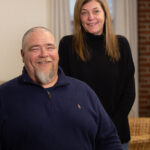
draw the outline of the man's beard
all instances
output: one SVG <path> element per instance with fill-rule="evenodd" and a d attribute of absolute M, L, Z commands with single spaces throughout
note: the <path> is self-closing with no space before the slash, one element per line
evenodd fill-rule
<path fill-rule="evenodd" d="M 39 83 L 43 84 L 47 84 L 51 82 L 55 72 L 54 70 L 54 66 L 52 66 L 52 70 L 48 72 L 42 72 L 37 69 L 35 69 L 35 76 Z"/>

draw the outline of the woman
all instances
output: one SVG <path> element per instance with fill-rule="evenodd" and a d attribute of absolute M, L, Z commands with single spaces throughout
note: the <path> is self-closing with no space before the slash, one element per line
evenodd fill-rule
<path fill-rule="evenodd" d="M 134 74 L 134 66 L 131 53 L 130 47 L 128 42 L 126 38 L 122 36 L 116 36 L 113 31 L 112 23 L 110 14 L 108 6 L 106 0 L 76 0 L 74 11 L 74 31 L 73 35 L 66 36 L 62 38 L 59 45 L 60 65 L 63 69 L 66 74 L 84 81 L 88 84 L 93 88 L 103 104 L 104 107 L 115 124 L 121 141 L 124 149 L 128 150 L 128 141 L 130 140 L 130 136 L 128 120 L 128 115 L 134 102 L 135 95 Z"/>

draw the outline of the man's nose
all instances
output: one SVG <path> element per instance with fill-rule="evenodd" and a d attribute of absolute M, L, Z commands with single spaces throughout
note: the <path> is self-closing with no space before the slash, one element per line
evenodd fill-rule
<path fill-rule="evenodd" d="M 49 56 L 48 55 L 48 51 L 44 48 L 41 48 L 40 55 L 40 56 L 45 57 Z"/>

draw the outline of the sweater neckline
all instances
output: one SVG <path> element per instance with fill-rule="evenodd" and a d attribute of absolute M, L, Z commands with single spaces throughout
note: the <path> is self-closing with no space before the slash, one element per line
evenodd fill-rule
<path fill-rule="evenodd" d="M 88 40 L 92 41 L 95 40 L 93 41 L 98 40 L 104 40 L 104 34 L 99 35 L 95 35 L 88 32 L 85 32 L 85 38 Z"/>

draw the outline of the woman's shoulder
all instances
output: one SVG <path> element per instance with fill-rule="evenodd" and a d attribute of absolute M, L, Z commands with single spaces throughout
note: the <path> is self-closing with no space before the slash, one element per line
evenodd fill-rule
<path fill-rule="evenodd" d="M 122 60 L 130 60 L 128 59 L 132 60 L 132 54 L 130 45 L 127 38 L 125 36 L 121 35 L 117 35 L 119 47 L 120 52 Z"/>
<path fill-rule="evenodd" d="M 72 41 L 73 37 L 73 35 L 65 35 L 67 36 L 63 36 L 60 41 L 61 42 L 68 42 Z"/>
<path fill-rule="evenodd" d="M 59 50 L 63 49 L 68 50 L 66 49 L 70 50 L 72 47 L 73 39 L 73 35 L 65 35 L 67 36 L 63 36 L 60 41 L 59 44 Z"/>
<path fill-rule="evenodd" d="M 122 43 L 120 44 L 124 43 L 128 43 L 128 41 L 126 37 L 122 35 L 116 35 L 118 40 L 119 44 Z"/>
<path fill-rule="evenodd" d="M 63 37 L 62 37 L 59 43 L 59 49 L 58 47 L 59 51 L 59 55 L 60 57 L 65 55 L 69 53 L 71 55 L 73 47 L 73 42 L 72 38 L 73 40 L 73 35 L 67 35 Z"/>
<path fill-rule="evenodd" d="M 130 51 L 130 47 L 128 39 L 124 36 L 122 35 L 117 35 L 118 42 L 120 51 L 129 52 Z"/>

